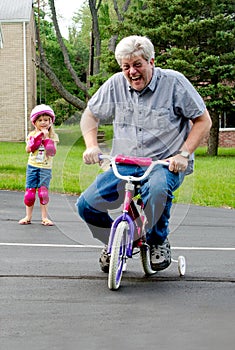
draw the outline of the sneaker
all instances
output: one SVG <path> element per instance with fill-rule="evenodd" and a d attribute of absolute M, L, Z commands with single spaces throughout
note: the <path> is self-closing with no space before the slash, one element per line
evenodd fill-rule
<path fill-rule="evenodd" d="M 101 255 L 99 261 L 100 267 L 103 272 L 107 273 L 109 272 L 110 256 L 107 252 L 107 246 L 105 246 L 102 250 Z"/>
<path fill-rule="evenodd" d="M 166 269 L 171 263 L 171 253 L 170 244 L 167 238 L 166 238 L 164 242 L 160 245 L 161 244 L 151 246 L 151 266 L 154 271 L 158 271 Z"/>

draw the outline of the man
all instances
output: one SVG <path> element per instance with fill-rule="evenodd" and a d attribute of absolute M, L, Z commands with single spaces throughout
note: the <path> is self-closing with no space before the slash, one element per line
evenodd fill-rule
<path fill-rule="evenodd" d="M 130 36 L 121 40 L 115 49 L 115 57 L 120 66 L 122 72 L 115 74 L 103 84 L 90 100 L 81 120 L 81 128 L 86 146 L 83 159 L 86 164 L 93 164 L 99 162 L 100 151 L 97 140 L 97 131 L 99 120 L 103 120 L 113 117 L 114 134 L 111 155 L 122 154 L 128 156 L 147 157 L 169 161 L 169 167 L 156 166 L 149 176 L 148 180 L 141 183 L 141 192 L 148 221 L 146 240 L 151 247 L 151 264 L 153 269 L 157 271 L 167 268 L 171 262 L 170 244 L 168 240 L 170 211 L 174 192 L 182 183 L 185 175 L 193 172 L 194 152 L 211 127 L 211 120 L 203 100 L 188 80 L 179 72 L 154 67 L 154 46 L 148 38 L 139 36 Z M 123 189 L 124 183 L 115 177 L 111 168 L 99 175 L 95 181 L 79 198 L 77 204 L 79 213 L 88 225 L 94 237 L 107 244 L 111 225 L 113 220 L 108 213 L 109 209 L 118 208 L 123 199 L 119 194 Z M 109 263 L 109 257 L 105 246 L 100 257 L 100 266 L 103 271 L 108 273 Z M 122 173 L 130 173 L 139 176 L 143 174 L 141 167 L 122 165 Z"/>

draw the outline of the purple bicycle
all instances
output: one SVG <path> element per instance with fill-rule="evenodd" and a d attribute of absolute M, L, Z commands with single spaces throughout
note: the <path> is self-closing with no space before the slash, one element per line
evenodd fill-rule
<path fill-rule="evenodd" d="M 147 220 L 144 210 L 144 205 L 140 193 L 140 182 L 146 178 L 157 164 L 168 166 L 170 163 L 160 160 L 154 161 L 150 158 L 134 157 L 128 157 L 120 155 L 113 157 L 106 155 L 100 155 L 100 160 L 104 160 L 106 159 L 110 161 L 115 175 L 118 178 L 126 181 L 124 198 L 122 212 L 114 221 L 111 228 L 109 239 L 107 252 L 110 256 L 110 261 L 108 279 L 108 287 L 112 290 L 117 290 L 119 287 L 121 282 L 123 271 L 126 271 L 127 263 L 127 258 L 132 258 L 134 249 L 137 248 L 140 253 L 141 262 L 145 275 L 151 275 L 157 272 L 151 268 L 150 257 L 150 247 L 147 243 L 145 237 L 145 228 Z M 119 173 L 117 168 L 117 164 L 122 164 L 137 165 L 147 167 L 147 169 L 141 177 L 136 177 L 129 175 L 125 176 Z M 178 268 L 180 276 L 184 275 L 186 267 L 185 258 L 179 255 L 178 260 L 171 260 L 178 263 Z"/>

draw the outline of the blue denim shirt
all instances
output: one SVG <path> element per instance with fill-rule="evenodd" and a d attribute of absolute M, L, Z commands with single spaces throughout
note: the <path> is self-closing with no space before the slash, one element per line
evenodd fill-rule
<path fill-rule="evenodd" d="M 88 106 L 91 111 L 98 119 L 103 120 L 113 117 L 114 134 L 111 155 L 120 154 L 144 157 L 151 157 L 155 159 L 163 159 L 176 154 L 186 139 L 190 130 L 190 120 L 202 115 L 206 107 L 203 100 L 196 90 L 184 75 L 176 71 L 166 69 L 154 68 L 153 72 L 153 76 L 149 84 L 143 91 L 139 92 L 132 89 L 128 83 L 122 72 L 115 74 L 104 83 L 88 102 Z M 192 172 L 193 162 L 189 162 L 188 173 Z M 193 160 L 193 154 L 190 159 Z"/>

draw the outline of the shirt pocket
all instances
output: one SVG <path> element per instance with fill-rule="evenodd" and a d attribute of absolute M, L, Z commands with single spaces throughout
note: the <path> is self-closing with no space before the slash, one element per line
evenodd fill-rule
<path fill-rule="evenodd" d="M 115 115 L 114 124 L 119 127 L 128 127 L 131 125 L 133 125 L 134 117 L 135 113 L 134 108 L 132 104 L 127 102 L 128 103 L 118 103 L 116 104 L 116 108 Z"/>
<path fill-rule="evenodd" d="M 160 108 L 156 109 L 152 109 L 146 114 L 145 118 L 146 124 L 145 122 L 146 128 L 154 130 L 160 132 L 158 133 L 165 132 L 166 130 L 170 130 L 173 129 L 173 126 L 170 120 L 170 110 L 166 108 Z"/>

